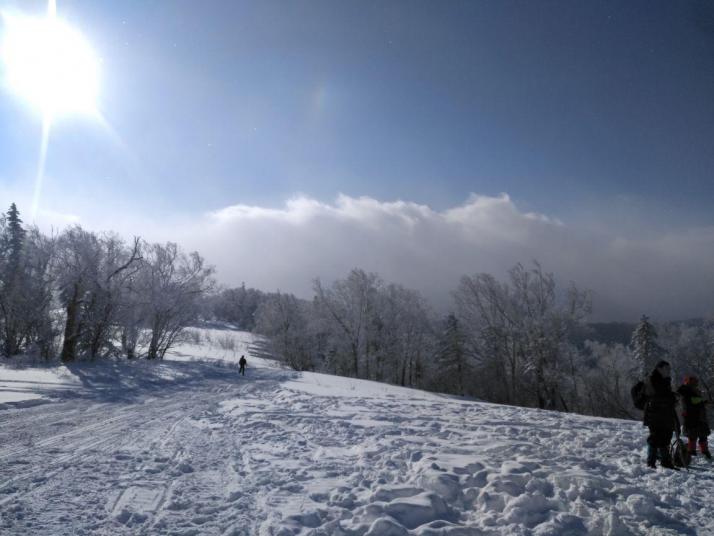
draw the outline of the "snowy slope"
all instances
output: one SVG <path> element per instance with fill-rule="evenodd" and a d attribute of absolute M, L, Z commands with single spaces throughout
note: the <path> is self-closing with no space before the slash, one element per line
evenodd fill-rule
<path fill-rule="evenodd" d="M 714 469 L 698 459 L 690 472 L 652 471 L 643 467 L 644 431 L 641 424 L 472 402 L 372 382 L 282 370 L 265 361 L 249 357 L 248 375 L 240 378 L 233 363 L 253 342 L 251 335 L 220 330 L 221 342 L 214 335 L 176 349 L 174 362 L 87 365 L 55 370 L 69 388 L 37 391 L 49 403 L 0 410 L 0 533 L 16 535 L 101 534 L 289 535 L 381 535 L 714 534 L 711 512 Z M 37 372 L 12 370 L 15 381 Z M 7 379 L 8 368 L 1 368 L 0 378 Z"/>

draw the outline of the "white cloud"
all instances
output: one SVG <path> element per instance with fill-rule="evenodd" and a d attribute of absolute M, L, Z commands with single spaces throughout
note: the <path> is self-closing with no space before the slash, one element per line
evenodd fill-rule
<path fill-rule="evenodd" d="M 340 195 L 332 205 L 302 196 L 291 200 L 279 209 L 236 205 L 208 214 L 201 224 L 181 230 L 181 240 L 186 246 L 200 250 L 218 269 L 220 279 L 231 286 L 242 282 L 259 288 L 291 291 L 305 297 L 311 296 L 311 281 L 316 276 L 328 281 L 345 275 L 353 266 L 380 273 L 386 279 L 419 289 L 440 308 L 449 307 L 450 295 L 461 275 L 487 271 L 501 278 L 513 264 L 538 259 L 547 270 L 555 272 L 564 287 L 571 280 L 594 291 L 596 318 L 636 319 L 643 312 L 662 319 L 709 314 L 714 308 L 714 228 L 688 229 L 642 240 L 629 238 L 620 232 L 593 231 L 568 225 L 548 215 L 522 212 L 505 193 L 495 197 L 473 195 L 462 205 L 438 212 L 427 206 L 405 201 L 382 202 L 372 198 Z"/>
<path fill-rule="evenodd" d="M 591 219 L 563 222 L 549 215 L 521 211 L 507 194 L 492 197 L 473 194 L 461 205 L 438 211 L 428 206 L 406 201 L 383 202 L 369 197 L 339 196 L 334 203 L 324 203 L 303 195 L 290 200 L 280 209 L 237 204 L 194 218 L 180 213 L 169 218 L 156 214 L 137 214 L 128 206 L 109 207 L 75 199 L 58 199 L 42 213 L 43 228 L 77 222 L 94 230 L 115 230 L 128 237 L 137 234 L 151 241 L 175 241 L 202 254 L 217 267 L 219 280 L 228 285 L 245 284 L 266 290 L 282 289 L 304 297 L 311 296 L 312 278 L 319 277 L 326 281 L 345 276 L 354 266 L 380 273 L 384 278 L 419 290 L 441 310 L 450 307 L 450 294 L 463 274 L 488 272 L 502 279 L 513 264 L 538 259 L 547 270 L 555 272 L 563 288 L 571 281 L 594 291 L 594 318 L 637 320 L 642 312 L 663 320 L 708 315 L 714 313 L 714 227 L 671 229 L 659 232 L 640 217 L 626 228 L 603 217 L 593 226 Z M 69 206 L 73 214 L 60 209 Z"/>

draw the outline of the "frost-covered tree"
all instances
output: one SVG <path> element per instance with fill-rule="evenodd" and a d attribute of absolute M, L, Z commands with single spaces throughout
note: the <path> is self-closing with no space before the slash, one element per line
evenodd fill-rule
<path fill-rule="evenodd" d="M 133 359 L 137 357 L 137 353 L 141 338 L 143 328 L 146 324 L 146 319 L 148 312 L 140 286 L 142 263 L 137 274 L 132 274 L 128 279 L 125 286 L 121 289 L 121 293 L 119 299 L 122 305 L 117 314 L 117 326 L 121 353 L 129 359 Z"/>
<path fill-rule="evenodd" d="M 646 375 L 653 369 L 657 362 L 662 356 L 664 352 L 662 347 L 657 343 L 658 336 L 655 327 L 650 323 L 649 319 L 646 315 L 642 315 L 639 323 L 632 334 L 630 346 L 637 363 L 640 369 L 639 371 L 642 376 Z"/>
<path fill-rule="evenodd" d="M 140 277 L 141 294 L 145 297 L 145 317 L 149 334 L 147 359 L 161 359 L 177 340 L 184 329 L 198 318 L 201 300 L 213 285 L 212 275 L 215 269 L 206 265 L 204 260 L 196 251 L 186 255 L 175 243 L 152 244 L 145 247 L 145 261 Z"/>
<path fill-rule="evenodd" d="M 223 289 L 208 297 L 204 306 L 208 317 L 233 324 L 243 330 L 250 331 L 254 329 L 256 322 L 256 313 L 260 305 L 266 298 L 266 293 L 253 288 L 247 288 L 244 283 L 240 287 L 234 288 Z"/>
<path fill-rule="evenodd" d="M 86 332 L 80 341 L 82 352 L 92 359 L 110 353 L 117 353 L 116 338 L 117 325 L 123 309 L 130 307 L 131 303 L 126 303 L 127 287 L 141 267 L 141 243 L 139 237 L 135 238 L 130 248 L 116 235 L 107 234 L 101 237 L 102 255 L 97 280 L 93 282 L 91 295 L 86 305 Z"/>
<path fill-rule="evenodd" d="M 27 331 L 27 315 L 24 291 L 28 283 L 23 264 L 23 254 L 25 238 L 25 234 L 17 207 L 13 202 L 3 219 L 0 237 L 0 323 L 2 327 L 2 353 L 8 357 L 17 354 L 20 350 Z"/>
<path fill-rule="evenodd" d="M 115 330 L 117 325 L 117 318 L 122 305 L 120 301 L 127 283 L 140 267 L 141 256 L 139 239 L 135 238 L 129 249 L 119 237 L 110 234 L 100 235 L 75 226 L 68 229 L 59 237 L 57 250 L 56 275 L 62 304 L 65 310 L 65 325 L 61 359 L 66 362 L 75 360 L 79 355 L 95 358 L 114 351 Z"/>
<path fill-rule="evenodd" d="M 188 323 L 197 317 L 199 301 L 212 286 L 211 269 L 196 252 L 186 256 L 175 244 L 147 246 L 137 237 L 128 245 L 116 234 L 91 232 L 74 225 L 57 236 L 46 237 L 35 227 L 24 228 L 19 211 L 13 203 L 6 214 L 0 214 L 0 352 L 7 356 L 26 351 L 36 352 L 47 358 L 58 354 L 65 363 L 84 356 L 92 358 L 123 353 L 129 357 L 136 356 L 142 334 L 147 333 L 148 357 L 162 357 Z M 148 259 L 142 259 L 142 247 L 148 250 Z"/>
<path fill-rule="evenodd" d="M 595 341 L 586 341 L 583 350 L 579 371 L 582 380 L 579 384 L 578 399 L 581 413 L 608 417 L 627 418 L 637 418 L 637 413 L 632 405 L 630 390 L 634 382 L 633 371 L 638 368 L 634 357 L 625 345 L 619 344 L 606 344 Z"/>
<path fill-rule="evenodd" d="M 435 366 L 438 377 L 437 385 L 448 391 L 463 395 L 465 391 L 465 381 L 471 376 L 468 360 L 465 338 L 458 319 L 455 314 L 451 313 L 447 317 L 444 323 L 444 328 L 438 339 L 437 350 L 435 357 Z"/>
<path fill-rule="evenodd" d="M 694 324 L 687 324 L 679 322 L 663 324 L 659 332 L 658 342 L 662 347 L 666 348 L 674 369 L 682 376 L 687 375 L 694 375 L 699 379 L 700 385 L 706 392 L 709 398 L 714 395 L 714 324 L 710 320 Z"/>
<path fill-rule="evenodd" d="M 433 371 L 431 360 L 434 350 L 434 332 L 432 315 L 424 299 L 419 292 L 393 283 L 382 287 L 378 291 L 368 326 L 366 360 L 370 365 L 371 379 L 388 382 L 404 386 L 422 386 L 432 380 Z"/>
<path fill-rule="evenodd" d="M 4 355 L 11 356 L 36 345 L 44 356 L 52 344 L 52 333 L 50 315 L 52 295 L 49 271 L 52 255 L 52 240 L 47 239 L 34 227 L 27 229 L 23 227 L 19 211 L 14 202 L 4 217 L 0 218 L 0 349 Z"/>
<path fill-rule="evenodd" d="M 55 238 L 43 235 L 36 227 L 27 228 L 24 244 L 23 266 L 24 278 L 24 289 L 23 296 L 26 333 L 25 338 L 25 350 L 36 351 L 42 358 L 49 359 L 57 353 L 57 344 L 60 332 L 60 319 L 57 314 L 57 306 L 55 298 L 55 282 L 53 274 L 53 267 L 55 252 Z"/>
<path fill-rule="evenodd" d="M 311 304 L 297 298 L 291 294 L 278 292 L 269 294 L 259 306 L 255 316 L 256 320 L 255 331 L 269 339 L 269 349 L 273 355 L 285 362 L 290 367 L 296 370 L 307 370 L 312 368 L 312 364 L 310 334 L 308 324 Z"/>
<path fill-rule="evenodd" d="M 311 302 L 300 300 L 289 294 L 268 294 L 256 313 L 256 332 L 266 336 L 272 353 L 297 369 L 311 368 L 337 374 L 370 379 L 411 386 L 424 385 L 430 372 L 429 366 L 433 348 L 433 334 L 431 314 L 422 296 L 417 292 L 395 284 L 385 284 L 377 274 L 369 274 L 359 269 L 355 269 L 326 288 L 319 280 L 315 281 L 315 296 Z"/>
<path fill-rule="evenodd" d="M 345 280 L 337 280 L 329 287 L 325 288 L 319 279 L 314 282 L 316 309 L 328 327 L 328 332 L 334 335 L 332 343 L 339 362 L 339 370 L 346 375 L 369 378 L 371 373 L 367 342 L 369 325 L 375 308 L 379 290 L 383 285 L 381 278 L 376 274 L 354 268 Z"/>
<path fill-rule="evenodd" d="M 2 246 L 0 246 L 6 256 L 7 267 L 10 274 L 19 269 L 22 255 L 25 236 L 26 232 L 22 225 L 22 221 L 20 217 L 20 213 L 15 203 L 12 203 L 6 215 L 5 222 L 5 228 L 2 237 Z"/>
<path fill-rule="evenodd" d="M 455 295 L 459 316 L 469 333 L 469 339 L 481 369 L 489 374 L 480 378 L 485 383 L 498 380 L 496 396 L 503 402 L 534 405 L 543 408 L 565 407 L 566 403 L 562 395 L 563 375 L 569 373 L 563 350 L 569 333 L 574 326 L 584 321 L 591 309 L 589 293 L 579 290 L 572 284 L 565 293 L 557 293 L 554 274 L 544 272 L 536 261 L 533 268 L 527 269 L 519 264 L 509 271 L 509 282 L 501 283 L 488 273 L 463 277 Z M 487 390 L 495 388 L 484 385 Z"/>
<path fill-rule="evenodd" d="M 65 317 L 64 335 L 60 359 L 65 362 L 74 361 L 77 357 L 77 345 L 84 332 L 84 326 L 87 319 L 83 306 L 91 296 L 93 284 L 98 278 L 101 249 L 99 238 L 93 233 L 86 231 L 79 226 L 73 226 L 65 231 L 58 239 L 56 267 L 56 278 L 59 289 L 60 300 L 64 309 Z"/>

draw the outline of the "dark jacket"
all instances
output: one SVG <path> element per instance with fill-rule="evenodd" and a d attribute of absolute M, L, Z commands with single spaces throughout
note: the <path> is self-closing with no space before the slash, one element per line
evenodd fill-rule
<path fill-rule="evenodd" d="M 676 411 L 676 405 L 677 401 L 676 394 L 672 391 L 670 378 L 665 378 L 655 369 L 646 381 L 645 386 L 647 397 L 647 401 L 644 412 L 644 424 L 649 427 L 673 430 L 678 429 L 679 423 Z"/>
<path fill-rule="evenodd" d="M 699 389 L 691 385 L 681 385 L 677 391 L 682 396 L 683 409 L 682 414 L 685 433 L 690 433 L 695 434 L 700 433 L 707 436 L 710 432 L 706 411 L 706 402 L 703 398 Z"/>

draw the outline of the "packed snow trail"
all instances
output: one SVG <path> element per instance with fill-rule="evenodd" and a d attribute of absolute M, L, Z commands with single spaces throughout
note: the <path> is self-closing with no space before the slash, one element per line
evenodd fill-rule
<path fill-rule="evenodd" d="M 162 363 L 155 366 L 121 367 L 124 377 L 137 373 L 140 385 L 127 394 L 123 385 L 106 384 L 105 389 L 78 391 L 70 401 L 2 412 L 0 416 L 0 532 L 4 534 L 93 534 L 98 532 L 134 534 L 162 532 L 164 518 L 180 517 L 168 533 L 221 533 L 216 524 L 242 518 L 238 511 L 219 517 L 215 512 L 232 508 L 233 464 L 240 450 L 240 435 L 216 430 L 216 426 L 205 426 L 222 401 L 263 389 L 274 390 L 285 373 L 274 371 L 267 375 L 255 370 L 249 380 L 239 380 L 234 370 L 212 365 L 181 363 Z M 160 388 L 148 389 L 147 375 L 177 368 L 186 376 L 194 375 L 201 380 L 165 382 Z M 215 522 L 199 530 L 202 519 Z M 241 521 L 239 526 L 250 527 L 254 522 Z M 184 502 L 191 515 L 183 515 Z"/>
<path fill-rule="evenodd" d="M 643 466 L 644 429 L 637 423 L 486 404 L 364 381 L 250 366 L 246 377 L 239 376 L 236 367 L 200 362 L 141 363 L 74 367 L 74 373 L 82 376 L 83 388 L 62 392 L 61 402 L 0 411 L 0 533 L 11 535 L 167 534 L 178 535 L 323 535 L 380 536 L 606 534 L 714 534 L 710 498 L 714 489 L 714 472 L 699 458 L 691 472 L 652 471 Z"/>

